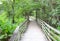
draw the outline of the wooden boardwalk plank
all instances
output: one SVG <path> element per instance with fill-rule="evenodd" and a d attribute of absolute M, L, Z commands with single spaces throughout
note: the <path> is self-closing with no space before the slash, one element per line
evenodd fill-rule
<path fill-rule="evenodd" d="M 21 41 L 48 41 L 45 35 L 42 31 L 40 27 L 39 27 L 35 21 L 32 21 L 32 23 L 31 21 L 27 30 L 22 37 Z"/>

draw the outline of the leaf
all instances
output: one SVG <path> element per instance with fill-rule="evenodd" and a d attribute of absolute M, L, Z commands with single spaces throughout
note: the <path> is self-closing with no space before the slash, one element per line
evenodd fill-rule
<path fill-rule="evenodd" d="M 5 35 L 1 35 L 0 38 L 1 39 L 3 39 Z"/>

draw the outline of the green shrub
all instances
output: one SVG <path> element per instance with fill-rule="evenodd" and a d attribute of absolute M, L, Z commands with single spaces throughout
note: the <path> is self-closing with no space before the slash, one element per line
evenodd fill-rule
<path fill-rule="evenodd" d="M 4 22 L 0 21 L 0 31 L 1 29 L 0 34 L 0 39 L 3 39 L 11 36 L 16 27 L 16 25 L 9 22 L 10 21 Z"/>

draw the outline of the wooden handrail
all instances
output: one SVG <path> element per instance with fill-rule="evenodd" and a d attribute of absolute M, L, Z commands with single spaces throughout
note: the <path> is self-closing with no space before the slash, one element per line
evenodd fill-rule
<path fill-rule="evenodd" d="M 46 26 L 53 30 L 55 30 L 53 31 L 59 34 L 60 34 L 60 31 L 50 26 L 46 23 L 44 22 Z"/>
<path fill-rule="evenodd" d="M 23 27 L 24 26 L 26 25 L 26 27 L 24 27 L 24 29 L 23 30 L 27 28 L 27 22 L 29 21 L 26 20 L 22 23 L 18 25 L 20 26 L 17 26 L 17 27 L 13 33 L 12 37 L 8 40 L 11 41 L 20 41 L 21 37 L 21 30 Z"/>
<path fill-rule="evenodd" d="M 56 29 L 53 27 L 52 27 L 42 20 L 40 18 L 41 23 L 42 21 L 43 23 L 44 24 L 49 28 L 53 30 L 55 30 L 53 31 L 59 34 L 60 34 L 60 31 Z"/>
<path fill-rule="evenodd" d="M 57 39 L 60 41 L 60 38 L 59 35 L 60 35 L 60 31 L 50 26 L 50 25 L 48 25 L 47 23 L 40 19 L 39 18 L 37 22 L 38 22 L 38 24 L 40 24 L 41 25 L 42 29 L 46 36 L 47 35 L 47 38 L 50 37 L 50 39 L 49 40 L 52 39 L 53 41 L 57 41 Z M 56 38 L 58 38 L 56 39 Z"/>

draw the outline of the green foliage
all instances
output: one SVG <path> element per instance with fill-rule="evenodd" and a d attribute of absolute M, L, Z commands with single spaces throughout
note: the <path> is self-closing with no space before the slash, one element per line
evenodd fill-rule
<path fill-rule="evenodd" d="M 57 29 L 60 30 L 60 26 L 58 26 Z"/>
<path fill-rule="evenodd" d="M 59 30 L 60 30 L 60 25 L 59 20 L 60 22 L 60 16 L 59 18 L 60 14 L 60 0 L 0 0 L 0 39 L 3 39 L 8 37 L 12 35 L 13 32 L 18 25 L 18 24 L 22 23 L 25 19 L 23 15 L 26 14 L 26 15 L 30 14 L 28 15 L 33 14 L 35 17 L 36 15 L 35 16 L 36 12 L 38 12 L 38 17 L 43 20 L 45 21 Z M 39 11 L 37 11 L 37 10 L 38 10 Z M 35 12 L 34 13 L 34 11 L 35 11 Z M 59 23 L 59 24 L 58 25 L 58 23 Z"/>
<path fill-rule="evenodd" d="M 8 12 L 12 10 L 9 8 L 11 6 L 9 5 L 8 9 L 8 10 L 6 5 L 7 5 L 7 3 L 6 4 L 4 3 L 4 6 L 6 6 L 6 7 L 4 7 L 4 10 L 2 9 L 2 12 L 0 13 L 0 41 L 7 41 L 3 39 L 7 39 L 8 37 L 11 37 L 14 31 L 18 25 L 19 24 L 25 20 L 25 18 L 22 16 L 19 13 L 14 16 L 14 21 L 16 22 L 14 24 L 12 24 L 12 16 L 11 16 L 11 12 L 10 12 L 10 16 L 8 16 L 9 14 Z M 9 11 L 8 9 L 10 9 Z M 20 16 L 18 16 L 19 14 Z M 7 10 L 6 10 L 7 9 Z"/>
<path fill-rule="evenodd" d="M 0 19 L 0 39 L 4 39 L 8 37 L 11 37 L 15 29 L 18 25 L 19 24 L 24 21 L 24 18 L 14 20 L 17 22 L 15 24 L 12 24 L 11 21 L 10 22 L 7 18 L 6 20 L 6 22 L 2 16 L 3 19 Z M 1 17 L 1 16 L 0 15 L 0 17 Z M 17 21 L 17 20 L 18 20 L 19 21 Z"/>

